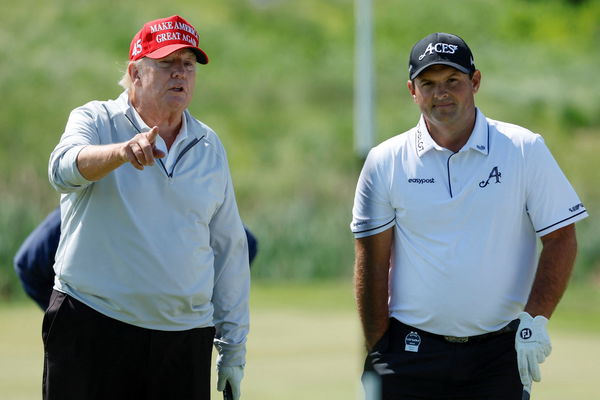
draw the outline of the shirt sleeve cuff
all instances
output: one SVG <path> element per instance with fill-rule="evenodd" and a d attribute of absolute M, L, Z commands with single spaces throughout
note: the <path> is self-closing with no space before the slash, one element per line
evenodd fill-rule
<path fill-rule="evenodd" d="M 217 367 L 222 366 L 241 366 L 245 365 L 246 351 L 246 347 L 245 343 L 239 344 L 228 344 L 221 341 L 215 339 L 214 344 L 217 349 L 219 354 L 217 358 Z"/>
<path fill-rule="evenodd" d="M 62 177 L 62 181 L 70 186 L 75 187 L 86 185 L 92 182 L 83 177 L 78 168 L 77 163 L 77 159 L 79 152 L 87 145 L 82 145 L 80 146 L 76 146 L 72 148 L 65 152 L 60 161 L 60 169 Z"/>
<path fill-rule="evenodd" d="M 389 220 L 384 222 L 380 221 L 371 221 L 363 223 L 353 221 L 351 225 L 351 229 L 354 236 L 357 239 L 374 235 L 385 231 L 391 227 L 395 226 L 395 216 Z"/>

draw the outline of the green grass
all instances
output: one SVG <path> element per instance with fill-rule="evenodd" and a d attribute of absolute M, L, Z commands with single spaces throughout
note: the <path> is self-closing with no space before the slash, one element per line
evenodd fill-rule
<path fill-rule="evenodd" d="M 572 283 L 565 293 L 551 320 L 551 328 L 554 329 L 568 331 L 576 331 L 592 335 L 597 335 L 600 339 L 600 287 L 597 282 L 591 281 L 586 284 L 580 283 Z"/>
<path fill-rule="evenodd" d="M 362 359 L 360 329 L 354 308 L 351 283 L 347 281 L 313 284 L 253 284 L 251 303 L 252 322 L 248 345 L 248 362 L 243 383 L 243 400 L 283 399 L 290 400 L 338 400 L 359 399 L 360 389 L 359 381 Z M 595 399 L 598 393 L 596 380 L 600 369 L 597 361 L 600 357 L 600 337 L 598 329 L 600 318 L 600 292 L 588 286 L 572 285 L 550 324 L 550 333 L 553 344 L 553 353 L 542 366 L 543 383 L 534 385 L 533 392 L 536 400 Z M 0 307 L 0 391 L 4 400 L 31 400 L 40 398 L 42 365 L 41 325 L 42 313 L 29 302 Z M 218 400 L 222 396 L 213 390 L 213 398 Z"/>

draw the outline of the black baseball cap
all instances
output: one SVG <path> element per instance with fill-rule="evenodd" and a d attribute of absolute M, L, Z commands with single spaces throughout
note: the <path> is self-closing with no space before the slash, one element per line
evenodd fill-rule
<path fill-rule="evenodd" d="M 439 32 L 430 34 L 416 43 L 411 50 L 409 62 L 409 78 L 412 80 L 424 70 L 430 66 L 438 64 L 448 65 L 455 68 L 464 73 L 470 74 L 475 71 L 475 67 L 472 52 L 464 40 L 457 36 L 452 34 Z"/>

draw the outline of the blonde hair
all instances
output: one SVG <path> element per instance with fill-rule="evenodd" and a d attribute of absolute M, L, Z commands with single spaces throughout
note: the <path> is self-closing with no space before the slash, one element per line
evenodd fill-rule
<path fill-rule="evenodd" d="M 126 65 L 125 70 L 122 77 L 119 81 L 118 84 L 122 87 L 127 90 L 130 90 L 132 86 L 133 82 L 129 74 L 129 66 L 133 64 L 134 65 L 135 65 L 139 68 L 141 68 L 142 62 L 144 58 L 141 59 L 133 61 L 128 61 Z"/>

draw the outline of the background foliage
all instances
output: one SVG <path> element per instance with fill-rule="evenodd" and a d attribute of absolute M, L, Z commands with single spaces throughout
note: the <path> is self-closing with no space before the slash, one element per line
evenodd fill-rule
<path fill-rule="evenodd" d="M 192 113 L 215 129 L 226 145 L 243 219 L 259 239 L 259 253 L 253 268 L 254 279 L 275 281 L 349 278 L 352 269 L 353 245 L 349 227 L 353 194 L 361 162 L 353 153 L 354 2 L 347 0 L 240 0 L 159 2 L 103 0 L 57 0 L 50 2 L 24 0 L 3 8 L 0 18 L 0 91 L 5 99 L 0 109 L 0 242 L 0 300 L 23 297 L 12 270 L 12 258 L 22 240 L 58 202 L 58 195 L 51 190 L 46 178 L 47 158 L 60 136 L 70 110 L 90 100 L 115 98 L 121 92 L 117 84 L 124 67 L 131 38 L 145 21 L 179 13 L 196 25 L 211 63 L 199 69 Z M 600 64 L 600 2 L 552 0 L 465 0 L 449 2 L 426 0 L 419 2 L 374 0 L 378 142 L 411 128 L 419 115 L 405 88 L 408 53 L 413 43 L 432 31 L 449 31 L 464 37 L 475 53 L 477 67 L 483 71 L 483 83 L 476 102 L 489 117 L 524 125 L 543 136 L 592 215 L 578 225 L 580 249 L 575 279 L 597 276 L 600 270 L 600 225 L 595 211 L 600 203 L 599 167 L 600 134 L 600 75 L 594 72 Z"/>

